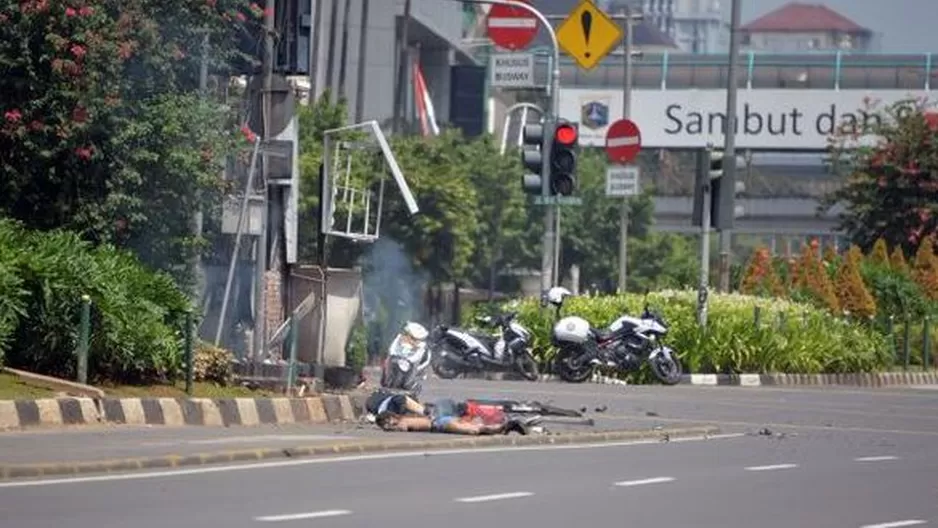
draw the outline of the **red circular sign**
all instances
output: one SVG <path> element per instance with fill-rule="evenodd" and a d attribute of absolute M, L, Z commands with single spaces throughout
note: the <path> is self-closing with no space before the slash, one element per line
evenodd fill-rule
<path fill-rule="evenodd" d="M 633 121 L 626 119 L 620 119 L 612 124 L 608 129 L 606 136 L 605 147 L 609 160 L 614 163 L 627 163 L 633 161 L 637 156 L 641 148 L 641 134 L 639 128 Z"/>
<path fill-rule="evenodd" d="M 497 46 L 511 50 L 523 49 L 534 39 L 538 31 L 538 20 L 534 15 L 522 8 L 500 4 L 496 4 L 490 10 L 486 20 L 488 36 Z"/>

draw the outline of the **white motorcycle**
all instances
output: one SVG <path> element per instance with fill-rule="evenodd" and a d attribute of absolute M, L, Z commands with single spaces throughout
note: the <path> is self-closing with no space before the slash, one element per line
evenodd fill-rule
<path fill-rule="evenodd" d="M 407 322 L 388 348 L 388 355 L 383 364 L 381 382 L 383 388 L 402 390 L 411 393 L 414 397 L 418 396 L 422 389 L 422 381 L 427 378 L 428 368 L 431 363 L 432 355 L 426 341 L 429 333 L 425 327 L 415 322 Z"/>
<path fill-rule="evenodd" d="M 683 372 L 681 363 L 675 352 L 661 342 L 668 331 L 668 326 L 662 317 L 650 310 L 646 302 L 642 315 L 637 317 L 622 314 L 605 329 L 594 328 L 587 320 L 576 316 L 563 317 L 554 324 L 551 337 L 553 343 L 559 350 L 555 362 L 560 377 L 569 382 L 579 383 L 588 380 L 597 366 L 614 367 L 626 372 L 640 369 L 643 360 L 647 362 L 656 378 L 666 385 L 679 384 Z M 558 317 L 565 298 L 572 294 L 566 288 L 556 287 L 547 291 L 542 297 L 542 304 L 556 306 Z"/>

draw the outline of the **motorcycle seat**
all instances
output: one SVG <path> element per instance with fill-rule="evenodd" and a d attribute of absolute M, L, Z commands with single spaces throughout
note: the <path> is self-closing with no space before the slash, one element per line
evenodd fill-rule
<path fill-rule="evenodd" d="M 592 328 L 592 331 L 596 337 L 597 341 L 601 343 L 611 340 L 615 336 L 615 332 L 607 330 L 595 328 Z"/>

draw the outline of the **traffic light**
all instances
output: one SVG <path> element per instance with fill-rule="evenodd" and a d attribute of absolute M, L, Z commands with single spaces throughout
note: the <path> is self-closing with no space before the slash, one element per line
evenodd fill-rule
<path fill-rule="evenodd" d="M 525 193 L 541 195 L 543 178 L 550 178 L 550 166 L 545 161 L 544 153 L 546 144 L 546 139 L 552 137 L 550 122 L 542 124 L 528 124 L 523 127 L 522 136 L 522 162 L 526 172 L 522 178 L 522 186 Z"/>
<path fill-rule="evenodd" d="M 552 132 L 553 142 L 550 151 L 550 182 L 551 194 L 569 196 L 576 190 L 576 162 L 579 136 L 578 131 L 578 125 L 564 120 L 559 120 L 555 125 Z"/>
<path fill-rule="evenodd" d="M 734 218 L 744 215 L 743 206 L 735 204 L 736 198 L 745 191 L 745 183 L 735 178 L 735 174 L 741 167 L 741 158 L 737 156 L 735 162 L 734 180 L 731 185 L 726 175 L 724 155 L 722 151 L 714 151 L 710 149 L 703 149 L 698 152 L 698 159 L 692 219 L 692 224 L 698 227 L 702 225 L 703 215 L 703 202 L 705 194 L 709 192 L 710 216 L 710 227 L 717 230 L 732 229 Z"/>

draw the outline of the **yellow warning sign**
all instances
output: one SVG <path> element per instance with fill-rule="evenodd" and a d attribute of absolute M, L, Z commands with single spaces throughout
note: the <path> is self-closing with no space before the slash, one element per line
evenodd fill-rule
<path fill-rule="evenodd" d="M 623 30 L 607 14 L 600 9 L 590 0 L 582 0 L 558 28 L 556 34 L 559 46 L 576 61 L 581 68 L 589 70 L 595 67 L 615 46 L 623 36 Z"/>

